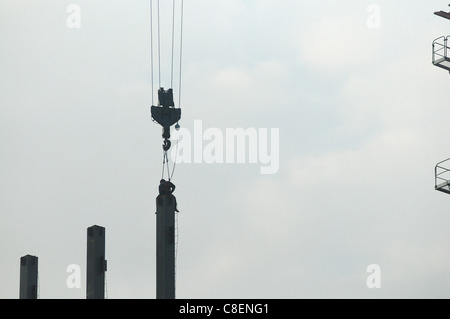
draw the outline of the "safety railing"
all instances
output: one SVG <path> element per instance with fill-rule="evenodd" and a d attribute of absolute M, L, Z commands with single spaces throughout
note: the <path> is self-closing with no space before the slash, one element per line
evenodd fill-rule
<path fill-rule="evenodd" d="M 435 169 L 435 189 L 441 191 L 445 192 L 450 194 L 450 158 L 436 164 Z"/>
<path fill-rule="evenodd" d="M 442 36 L 440 37 L 435 39 L 432 44 L 432 63 L 437 66 L 445 69 L 450 71 L 450 58 L 448 55 L 449 52 L 448 39 L 450 36 Z"/>

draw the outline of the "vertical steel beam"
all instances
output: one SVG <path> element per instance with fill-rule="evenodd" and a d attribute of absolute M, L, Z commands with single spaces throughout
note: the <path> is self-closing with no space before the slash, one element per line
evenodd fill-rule
<path fill-rule="evenodd" d="M 156 218 L 156 237 L 157 245 L 156 286 L 156 299 L 175 299 L 175 218 L 176 198 L 171 194 L 169 195 L 159 195 L 156 200 L 157 207 Z"/>
<path fill-rule="evenodd" d="M 19 299 L 37 299 L 38 275 L 38 257 L 29 255 L 27 255 L 20 258 L 20 286 Z"/>
<path fill-rule="evenodd" d="M 86 297 L 88 299 L 104 299 L 105 295 L 105 273 L 106 269 L 105 252 L 105 227 L 95 225 L 87 228 L 87 274 Z"/>

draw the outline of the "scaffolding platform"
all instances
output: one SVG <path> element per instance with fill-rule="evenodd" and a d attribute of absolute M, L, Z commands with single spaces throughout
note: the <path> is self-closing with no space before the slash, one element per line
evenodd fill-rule
<path fill-rule="evenodd" d="M 432 60 L 433 65 L 444 69 L 450 72 L 450 58 L 448 54 L 449 49 L 448 44 L 448 40 L 449 36 L 441 36 L 433 41 L 432 48 L 433 53 Z"/>
<path fill-rule="evenodd" d="M 450 194 L 450 158 L 436 164 L 435 169 L 435 190 L 437 190 L 445 193 Z"/>

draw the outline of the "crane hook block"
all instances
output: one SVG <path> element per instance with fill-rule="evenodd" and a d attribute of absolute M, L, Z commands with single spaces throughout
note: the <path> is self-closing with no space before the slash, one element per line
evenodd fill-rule
<path fill-rule="evenodd" d="M 151 115 L 154 121 L 161 125 L 163 129 L 162 137 L 164 138 L 163 150 L 165 151 L 169 150 L 171 145 L 170 138 L 170 127 L 176 123 L 181 119 L 181 108 L 174 108 L 173 93 L 172 89 L 165 90 L 161 87 L 158 91 L 159 106 L 151 106 Z"/>
<path fill-rule="evenodd" d="M 181 118 L 181 108 L 174 108 L 173 95 L 173 89 L 168 89 L 167 91 L 162 88 L 158 89 L 159 106 L 151 106 L 151 112 L 152 118 L 164 128 L 168 128 L 178 122 Z"/>

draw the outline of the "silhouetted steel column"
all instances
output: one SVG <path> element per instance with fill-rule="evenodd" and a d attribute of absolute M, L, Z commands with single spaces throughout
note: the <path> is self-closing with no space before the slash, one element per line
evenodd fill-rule
<path fill-rule="evenodd" d="M 176 200 L 174 195 L 159 195 L 156 200 L 157 207 L 156 218 L 157 220 L 156 225 L 157 255 L 157 260 L 156 271 L 157 275 L 156 282 L 156 299 L 175 299 L 175 216 Z"/>
<path fill-rule="evenodd" d="M 38 257 L 29 255 L 26 255 L 20 258 L 20 286 L 19 299 L 37 299 L 38 272 Z"/>
<path fill-rule="evenodd" d="M 105 293 L 105 273 L 106 269 L 105 250 L 105 227 L 95 225 L 87 228 L 87 274 L 86 297 L 88 299 L 104 299 Z"/>

